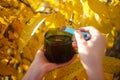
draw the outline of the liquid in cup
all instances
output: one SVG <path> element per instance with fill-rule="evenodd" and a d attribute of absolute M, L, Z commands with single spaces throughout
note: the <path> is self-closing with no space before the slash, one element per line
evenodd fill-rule
<path fill-rule="evenodd" d="M 73 47 L 72 46 L 72 35 L 70 33 L 62 31 L 63 30 L 55 29 L 50 29 L 50 30 L 46 32 L 45 36 L 44 40 L 45 39 L 44 41 L 45 53 L 46 58 L 51 62 L 56 63 L 63 63 L 69 61 L 71 58 L 72 60 L 72 58 L 75 53 L 75 51 Z"/>

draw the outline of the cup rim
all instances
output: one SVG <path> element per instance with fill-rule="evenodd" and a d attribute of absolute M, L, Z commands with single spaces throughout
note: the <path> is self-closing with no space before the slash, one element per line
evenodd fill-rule
<path fill-rule="evenodd" d="M 51 44 L 56 44 L 57 45 L 57 44 L 60 45 L 61 44 L 61 45 L 66 45 L 72 43 L 73 41 L 72 41 L 72 34 L 69 33 L 67 32 L 65 32 L 59 29 L 54 28 L 54 29 L 50 29 L 46 32 L 44 36 L 45 37 L 44 39 L 45 39 L 46 42 L 49 44 L 51 43 Z M 55 42 L 49 41 L 48 38 L 50 38 L 51 36 L 66 36 L 66 37 L 69 37 L 69 39 L 65 41 L 62 42 L 57 42 L 56 40 Z M 54 34 L 54 33 L 56 33 Z M 49 33 L 50 33 L 50 34 Z M 52 33 L 53 33 L 53 34 Z M 60 34 L 59 34 L 60 33 Z M 49 34 L 49 35 L 48 34 Z"/>

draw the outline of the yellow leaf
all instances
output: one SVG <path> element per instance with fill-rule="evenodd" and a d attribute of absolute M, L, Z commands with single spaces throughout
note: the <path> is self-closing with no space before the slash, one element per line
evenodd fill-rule
<path fill-rule="evenodd" d="M 35 32 L 44 21 L 45 20 L 45 16 L 38 14 L 37 15 L 33 17 L 30 21 L 30 23 L 23 27 L 23 29 L 21 33 L 21 35 L 18 42 L 18 48 L 19 46 L 18 52 L 22 51 L 22 50 L 26 45 L 30 39 L 32 35 L 34 35 Z"/>
<path fill-rule="evenodd" d="M 13 67 L 12 69 L 11 67 L 4 64 L 0 62 L 0 74 L 7 75 L 12 75 L 16 76 L 17 74 L 17 69 L 16 71 Z"/>
<path fill-rule="evenodd" d="M 42 0 L 27 0 L 27 1 L 34 11 L 36 12 L 40 11 L 39 7 L 40 9 L 44 3 L 43 4 Z"/>
<path fill-rule="evenodd" d="M 88 0 L 88 4 L 91 9 L 95 12 L 102 16 L 104 16 L 108 18 L 109 17 L 108 10 L 108 5 L 103 2 L 101 2 L 98 0 Z"/>
<path fill-rule="evenodd" d="M 49 16 L 48 18 L 47 16 L 46 22 L 49 24 L 46 24 L 47 27 L 52 28 L 56 27 L 56 28 L 60 27 L 65 26 L 66 22 L 65 24 L 66 20 L 65 22 L 65 16 L 59 12 L 55 12 L 50 15 Z"/>

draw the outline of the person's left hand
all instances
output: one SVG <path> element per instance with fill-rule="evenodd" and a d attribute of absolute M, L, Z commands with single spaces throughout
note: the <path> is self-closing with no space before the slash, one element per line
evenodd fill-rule
<path fill-rule="evenodd" d="M 33 61 L 28 71 L 25 75 L 23 79 L 24 80 L 41 80 L 44 75 L 48 72 L 54 70 L 54 69 L 62 67 L 69 64 L 76 58 L 76 53 L 71 60 L 67 62 L 59 64 L 50 62 L 47 60 L 44 54 L 44 47 L 41 47 L 37 52 Z M 27 78 L 30 77 L 32 78 Z"/>

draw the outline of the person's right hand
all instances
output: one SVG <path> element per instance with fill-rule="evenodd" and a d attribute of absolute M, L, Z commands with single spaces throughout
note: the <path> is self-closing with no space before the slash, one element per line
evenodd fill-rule
<path fill-rule="evenodd" d="M 106 46 L 106 41 L 103 35 L 96 29 L 93 27 L 90 26 L 81 28 L 80 29 L 75 31 L 75 39 L 76 39 L 73 43 L 74 45 L 73 46 L 78 48 L 78 52 L 80 55 L 80 59 L 83 66 L 86 70 L 88 72 L 88 76 L 92 74 L 92 75 L 95 74 L 97 75 L 97 73 L 100 77 L 99 71 L 102 75 L 103 73 L 102 74 L 103 69 L 103 65 L 102 64 L 105 50 Z M 82 31 L 88 32 L 91 36 L 90 39 L 86 41 L 84 38 L 84 37 L 81 32 Z M 92 78 L 91 78 L 91 80 L 96 80 Z M 96 79 L 99 80 L 101 79 Z M 88 79 L 90 80 L 90 78 Z"/>

